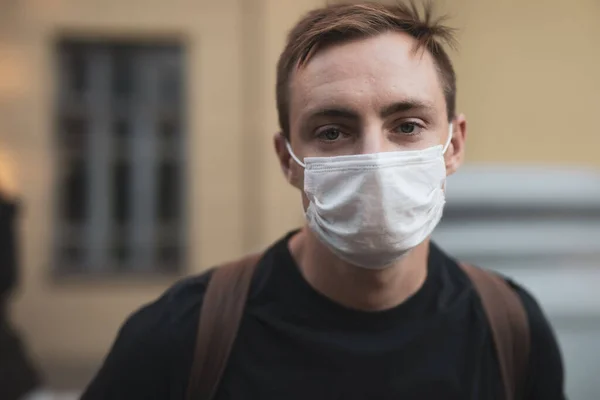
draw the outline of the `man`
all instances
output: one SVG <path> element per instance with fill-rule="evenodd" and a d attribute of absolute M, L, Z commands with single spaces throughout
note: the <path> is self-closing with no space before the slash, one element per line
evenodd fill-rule
<path fill-rule="evenodd" d="M 441 43 L 452 41 L 451 30 L 405 6 L 387 6 L 367 3 L 354 5 L 333 5 L 310 12 L 292 29 L 278 65 L 277 100 L 281 130 L 275 137 L 275 148 L 286 180 L 301 191 L 307 224 L 300 231 L 290 233 L 265 252 L 257 265 L 240 330 L 214 399 L 504 399 L 501 379 L 492 336 L 479 298 L 461 267 L 428 239 L 443 214 L 445 177 L 455 172 L 464 160 L 466 117 L 455 112 L 455 73 Z M 126 321 L 104 365 L 82 399 L 184 399 L 189 378 L 199 315 L 210 273 L 185 280 L 169 290 L 159 300 L 141 309 Z M 563 374 L 560 354 L 552 330 L 535 301 L 524 289 L 511 282 L 527 313 L 531 338 L 524 399 L 563 399 Z"/>
<path fill-rule="evenodd" d="M 0 153 L 0 399 L 7 400 L 18 400 L 40 385 L 40 378 L 27 353 L 25 344 L 19 334 L 11 324 L 9 308 L 11 296 L 18 282 L 18 243 L 17 227 L 19 207 L 18 195 L 6 161 Z"/>

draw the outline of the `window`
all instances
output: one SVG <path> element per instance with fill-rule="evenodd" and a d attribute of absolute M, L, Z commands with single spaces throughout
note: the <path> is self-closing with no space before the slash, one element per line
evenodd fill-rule
<path fill-rule="evenodd" d="M 184 255 L 184 184 L 183 177 L 184 147 L 182 71 L 182 47 L 171 43 L 141 43 L 64 39 L 57 46 L 58 63 L 56 129 L 58 180 L 58 206 L 55 222 L 55 250 L 56 270 L 61 274 L 96 274 L 127 272 L 176 272 L 182 267 Z"/>

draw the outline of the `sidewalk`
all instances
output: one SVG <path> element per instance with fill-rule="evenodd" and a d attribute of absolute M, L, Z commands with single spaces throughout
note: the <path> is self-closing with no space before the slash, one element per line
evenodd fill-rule
<path fill-rule="evenodd" d="M 64 392 L 56 391 L 45 390 L 41 389 L 43 390 L 38 390 L 26 396 L 23 400 L 78 400 L 81 394 L 81 393 L 73 391 L 62 391 Z"/>

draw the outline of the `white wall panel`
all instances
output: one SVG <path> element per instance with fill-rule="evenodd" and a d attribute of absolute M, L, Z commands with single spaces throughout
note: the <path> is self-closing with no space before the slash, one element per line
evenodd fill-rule
<path fill-rule="evenodd" d="M 450 178 L 448 184 L 448 202 L 444 219 L 434 234 L 434 240 L 456 258 L 498 271 L 512 278 L 529 290 L 538 300 L 554 327 L 563 353 L 567 380 L 567 392 L 570 399 L 595 400 L 600 392 L 600 382 L 594 374 L 600 369 L 600 171 L 530 167 L 481 167 L 473 166 Z"/>

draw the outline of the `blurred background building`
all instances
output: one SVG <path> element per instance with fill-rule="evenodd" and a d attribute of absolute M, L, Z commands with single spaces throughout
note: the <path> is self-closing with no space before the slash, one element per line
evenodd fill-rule
<path fill-rule="evenodd" d="M 277 128 L 275 101 L 275 66 L 287 32 L 304 11 L 325 4 L 325 0 L 0 0 L 0 178 L 13 184 L 23 207 L 20 216 L 20 285 L 11 308 L 11 316 L 50 387 L 77 389 L 84 385 L 102 360 L 124 319 L 137 307 L 151 301 L 182 276 L 199 272 L 217 262 L 263 247 L 302 222 L 298 197 L 281 176 L 270 141 Z M 539 299 L 557 329 L 567 364 L 567 383 L 571 399 L 596 399 L 600 384 L 592 374 L 600 367 L 600 245 L 600 132 L 598 128 L 600 81 L 600 2 L 595 0 L 545 1 L 440 0 L 440 12 L 448 12 L 459 31 L 460 48 L 453 56 L 458 76 L 458 105 L 469 119 L 468 168 L 449 181 L 449 210 L 435 237 L 455 256 L 500 270 L 524 283 Z"/>

